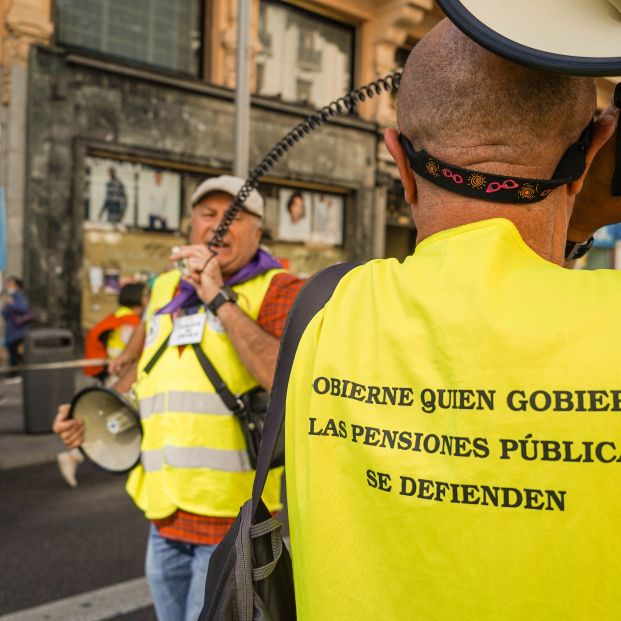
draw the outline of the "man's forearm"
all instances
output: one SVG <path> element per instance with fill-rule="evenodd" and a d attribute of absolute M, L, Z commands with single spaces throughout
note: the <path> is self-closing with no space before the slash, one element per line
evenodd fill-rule
<path fill-rule="evenodd" d="M 271 390 L 279 347 L 279 340 L 266 332 L 241 309 L 235 304 L 227 303 L 220 306 L 217 313 L 243 364 L 253 377 L 267 390 Z"/>
<path fill-rule="evenodd" d="M 133 361 L 121 375 L 117 381 L 112 387 L 116 391 L 122 394 L 129 392 L 137 377 L 137 363 Z"/>
<path fill-rule="evenodd" d="M 141 321 L 134 330 L 129 340 L 123 353 L 127 359 L 133 362 L 138 360 L 141 356 L 144 345 L 145 335 L 146 331 L 145 322 Z"/>

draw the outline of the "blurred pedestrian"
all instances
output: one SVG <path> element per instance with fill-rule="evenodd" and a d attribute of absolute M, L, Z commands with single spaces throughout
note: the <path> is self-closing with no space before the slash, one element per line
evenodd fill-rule
<path fill-rule="evenodd" d="M 15 367 L 23 363 L 23 346 L 24 338 L 30 323 L 34 322 L 35 318 L 26 296 L 23 291 L 23 280 L 11 275 L 7 280 L 4 294 L 5 300 L 1 311 L 5 322 L 5 338 L 10 367 Z M 8 377 L 14 377 L 18 374 L 12 371 Z"/>
<path fill-rule="evenodd" d="M 84 358 L 89 359 L 101 359 L 106 358 L 113 361 L 121 355 L 129 342 L 134 331 L 140 322 L 147 300 L 146 289 L 144 283 L 133 283 L 122 286 L 118 299 L 119 307 L 91 328 L 86 336 Z M 105 366 L 97 366 L 95 367 L 85 367 L 84 371 L 86 375 L 97 378 L 103 382 L 109 378 L 109 369 Z"/>

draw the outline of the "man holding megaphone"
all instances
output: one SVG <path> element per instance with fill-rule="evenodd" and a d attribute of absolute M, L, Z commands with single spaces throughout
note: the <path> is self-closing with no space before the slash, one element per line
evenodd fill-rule
<path fill-rule="evenodd" d="M 235 395 L 245 394 L 258 386 L 270 390 L 285 317 L 302 281 L 286 273 L 273 257 L 259 247 L 265 209 L 262 197 L 253 190 L 229 230 L 215 258 L 206 246 L 244 180 L 227 175 L 205 180 L 194 192 L 189 245 L 177 249 L 172 257 L 182 267 L 161 275 L 154 283 L 146 315 L 146 325 L 136 333 L 144 335 L 143 351 L 138 364 L 135 390 L 143 432 L 139 463 L 130 474 L 126 489 L 152 524 L 147 552 L 146 569 L 159 621 L 195 621 L 204 602 L 204 586 L 210 554 L 233 522 L 240 506 L 250 494 L 254 472 L 249 462 L 244 437 L 237 421 L 206 374 L 204 358 L 215 368 L 226 388 Z M 132 440 L 123 445 L 123 439 L 131 434 L 130 404 L 117 402 L 109 406 L 86 395 L 92 404 L 82 422 L 68 416 L 68 406 L 60 406 L 54 429 L 68 446 L 84 445 L 85 452 L 107 437 L 109 452 L 132 446 Z M 280 508 L 280 481 L 282 468 L 271 471 L 266 500 L 272 512 Z M 116 408 L 112 418 L 107 416 L 107 427 L 87 449 L 89 429 L 97 428 L 98 413 Z M 86 398 L 78 409 L 85 410 Z"/>
<path fill-rule="evenodd" d="M 286 426 L 288 506 L 297 618 L 303 621 L 432 619 L 436 620 L 619 619 L 621 483 L 621 325 L 615 318 L 621 303 L 621 272 L 563 269 L 563 263 L 588 249 L 588 238 L 602 225 L 621 220 L 621 198 L 611 196 L 613 134 L 619 113 L 609 110 L 594 122 L 595 86 L 592 79 L 544 71 L 516 45 L 528 67 L 488 52 L 445 19 L 415 46 L 405 66 L 397 99 L 398 130 L 386 130 L 385 143 L 397 166 L 418 232 L 416 252 L 402 263 L 378 260 L 350 271 L 302 335 L 288 384 Z M 482 19 L 488 10 L 506 37 L 512 27 L 532 37 L 588 46 L 588 32 L 580 38 L 578 25 L 602 16 L 602 27 L 591 33 L 600 56 L 607 43 L 616 57 L 585 64 L 587 72 L 598 65 L 621 68 L 621 2 L 530 2 L 469 0 L 441 5 L 466 5 Z M 450 16 L 476 40 L 487 35 L 480 22 L 468 30 L 465 9 Z M 570 68 L 581 61 L 576 54 L 560 60 L 558 50 L 543 59 Z M 560 27 L 576 7 L 582 9 L 574 29 Z M 590 194 L 575 202 L 581 189 Z"/>

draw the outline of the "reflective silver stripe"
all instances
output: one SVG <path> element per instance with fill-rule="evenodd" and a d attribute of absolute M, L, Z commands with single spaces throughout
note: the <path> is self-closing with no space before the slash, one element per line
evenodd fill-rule
<path fill-rule="evenodd" d="M 139 408 L 141 419 L 145 419 L 154 414 L 165 412 L 166 397 L 166 393 L 158 393 L 149 397 L 145 397 L 139 400 Z"/>
<path fill-rule="evenodd" d="M 183 391 L 170 391 L 168 394 L 168 411 L 179 412 L 187 412 L 199 414 L 230 414 L 230 410 L 225 406 L 220 396 L 216 393 L 195 392 Z"/>
<path fill-rule="evenodd" d="M 171 391 L 168 393 L 158 393 L 154 395 L 140 399 L 140 414 L 142 419 L 148 418 L 152 415 L 168 411 L 201 414 L 215 414 L 220 415 L 231 414 L 217 393 L 212 393 L 181 391 Z"/>
<path fill-rule="evenodd" d="M 152 450 L 150 451 L 143 451 L 141 454 L 141 461 L 144 468 L 146 472 L 152 472 L 156 471 L 161 470 L 163 465 L 164 459 L 164 450 Z"/>
<path fill-rule="evenodd" d="M 171 466 L 181 468 L 209 468 L 215 470 L 234 472 L 240 472 L 252 470 L 245 450 L 240 451 L 230 450 L 215 449 L 203 447 L 184 447 L 166 446 L 164 449 L 166 464 Z"/>
<path fill-rule="evenodd" d="M 223 471 L 234 472 L 252 471 L 246 451 L 225 450 L 202 447 L 185 447 L 167 446 L 162 450 L 143 451 L 141 455 L 141 462 L 146 472 L 153 472 L 161 470 L 165 462 L 169 466 L 181 468 L 206 468 Z"/>

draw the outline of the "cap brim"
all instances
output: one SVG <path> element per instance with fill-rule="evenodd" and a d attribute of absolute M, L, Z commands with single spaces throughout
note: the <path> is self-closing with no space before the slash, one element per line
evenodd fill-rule
<path fill-rule="evenodd" d="M 618 0 L 516 0 L 437 0 L 440 6 L 452 22 L 470 38 L 497 55 L 519 63 L 542 69 L 585 76 L 621 76 L 621 13 Z"/>

